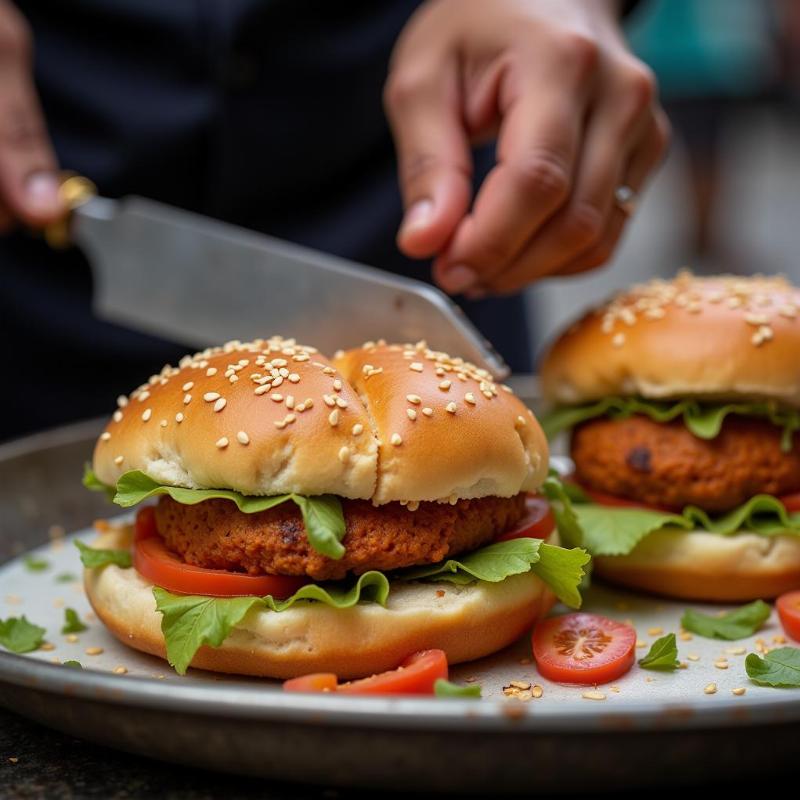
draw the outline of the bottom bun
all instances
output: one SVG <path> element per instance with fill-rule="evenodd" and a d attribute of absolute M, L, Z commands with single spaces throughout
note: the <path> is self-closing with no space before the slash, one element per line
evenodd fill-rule
<path fill-rule="evenodd" d="M 762 536 L 751 532 L 727 536 L 700 531 L 689 532 L 673 529 L 663 529 L 650 534 L 627 556 L 595 557 L 593 574 L 620 585 L 677 598 L 718 602 L 746 601 L 771 598 L 800 587 L 800 537 L 788 535 Z"/>
<path fill-rule="evenodd" d="M 393 583 L 386 608 L 371 602 L 348 609 L 335 609 L 320 603 L 301 603 L 281 612 L 260 609 L 251 611 L 218 649 L 204 646 L 195 655 L 191 667 L 219 672 L 279 678 L 287 678 L 314 672 L 333 672 L 343 679 L 362 677 L 394 668 L 413 652 L 433 648 L 445 650 L 450 664 L 476 659 L 491 654 L 513 642 L 549 611 L 556 600 L 551 590 L 536 576 L 530 573 L 511 577 L 497 584 L 484 582 L 463 586 L 447 583 Z M 121 642 L 141 651 L 165 658 L 165 645 L 161 630 L 161 614 L 156 611 L 152 587 L 134 568 L 124 569 L 111 565 L 84 571 L 87 596 L 98 617 Z M 129 548 L 132 534 L 127 526 L 106 531 L 93 545 L 99 548 Z"/>

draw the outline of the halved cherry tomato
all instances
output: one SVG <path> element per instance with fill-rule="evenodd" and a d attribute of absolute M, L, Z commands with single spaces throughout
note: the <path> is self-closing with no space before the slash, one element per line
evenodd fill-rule
<path fill-rule="evenodd" d="M 332 673 L 314 673 L 287 680 L 283 684 L 284 691 L 293 692 L 333 692 L 337 690 L 338 679 L 336 675 Z"/>
<path fill-rule="evenodd" d="M 776 600 L 776 607 L 780 620 L 785 632 L 794 640 L 800 641 L 800 590 L 796 590 L 782 595 Z"/>
<path fill-rule="evenodd" d="M 260 596 L 271 595 L 277 599 L 288 597 L 309 581 L 305 577 L 261 575 L 253 576 L 226 570 L 208 569 L 188 564 L 168 550 L 159 535 L 135 539 L 133 550 L 133 564 L 138 572 L 156 585 L 173 592 L 220 597 L 245 596 L 254 595 Z"/>
<path fill-rule="evenodd" d="M 155 516 L 155 508 L 152 506 L 145 506 L 138 511 L 135 522 L 135 542 L 158 535 L 158 533 Z"/>
<path fill-rule="evenodd" d="M 433 649 L 416 652 L 408 657 L 398 668 L 363 679 L 341 684 L 338 689 L 340 693 L 391 695 L 401 694 L 422 695 L 433 694 L 435 681 L 440 678 L 448 679 L 448 665 L 446 655 L 443 650 Z"/>
<path fill-rule="evenodd" d="M 800 512 L 800 491 L 792 494 L 782 496 L 777 498 L 789 512 Z"/>
<path fill-rule="evenodd" d="M 495 541 L 505 541 L 520 538 L 534 538 L 545 539 L 551 535 L 555 527 L 555 520 L 548 502 L 544 499 L 531 494 L 526 501 L 526 515 L 513 530 L 496 537 Z"/>
<path fill-rule="evenodd" d="M 584 613 L 572 613 L 546 619 L 535 626 L 532 638 L 533 652 L 538 670 L 543 677 L 556 682 L 592 685 L 607 683 L 618 678 L 630 670 L 635 660 L 636 631 L 629 625 L 611 620 L 601 616 Z"/>

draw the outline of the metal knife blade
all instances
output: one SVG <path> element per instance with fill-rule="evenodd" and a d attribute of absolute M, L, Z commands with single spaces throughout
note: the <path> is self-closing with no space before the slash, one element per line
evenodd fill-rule
<path fill-rule="evenodd" d="M 510 372 L 502 360 L 448 296 L 421 281 L 398 276 L 147 199 L 131 196 L 117 201 L 95 196 L 73 211 L 71 238 L 87 252 L 95 277 L 94 311 L 103 318 L 200 348 L 232 339 L 246 340 L 278 334 L 308 343 L 327 353 L 379 338 L 403 343 L 425 339 L 431 348 L 460 356 L 504 379 Z"/>

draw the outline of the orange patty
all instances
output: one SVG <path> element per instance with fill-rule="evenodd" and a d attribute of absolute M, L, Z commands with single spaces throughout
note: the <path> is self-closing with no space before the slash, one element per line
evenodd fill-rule
<path fill-rule="evenodd" d="M 732 509 L 758 493 L 778 495 L 800 491 L 800 444 L 796 435 L 792 451 L 785 453 L 780 448 L 781 430 L 767 421 L 733 416 L 727 418 L 719 435 L 710 441 L 696 438 L 679 419 L 668 423 L 658 423 L 644 416 L 633 416 L 626 419 L 615 420 L 603 418 L 584 423 L 573 432 L 571 456 L 575 462 L 576 478 L 589 488 L 652 505 L 680 509 L 691 503 L 709 511 L 721 512 Z"/>
<path fill-rule="evenodd" d="M 436 563 L 450 556 L 477 548 L 515 525 L 525 514 L 525 494 L 510 498 L 489 497 L 473 500 L 461 500 L 454 505 L 425 502 L 412 512 L 397 502 L 375 507 L 369 501 L 342 500 L 347 532 L 343 541 L 346 551 L 342 559 L 337 561 L 318 554 L 310 548 L 301 515 L 294 503 L 287 502 L 269 510 L 253 514 L 242 513 L 228 500 L 210 500 L 194 505 L 182 505 L 164 495 L 156 507 L 157 527 L 167 546 L 191 564 L 204 567 L 240 571 L 252 574 L 306 575 L 316 580 L 337 580 L 349 573 L 360 574 L 372 569 L 385 571 L 413 565 Z"/>

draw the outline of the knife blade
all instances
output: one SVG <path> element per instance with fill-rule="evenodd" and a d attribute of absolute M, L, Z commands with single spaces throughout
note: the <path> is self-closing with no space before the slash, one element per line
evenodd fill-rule
<path fill-rule="evenodd" d="M 460 310 L 444 293 L 424 282 L 392 274 L 134 195 L 117 201 L 94 196 L 74 208 L 70 225 L 71 238 L 87 253 L 95 278 L 94 308 L 99 317 L 200 348 L 232 339 L 248 340 L 277 333 L 309 343 L 328 353 L 379 338 L 400 342 L 426 340 L 431 348 L 466 358 L 501 379 L 510 373 L 505 363 Z"/>

